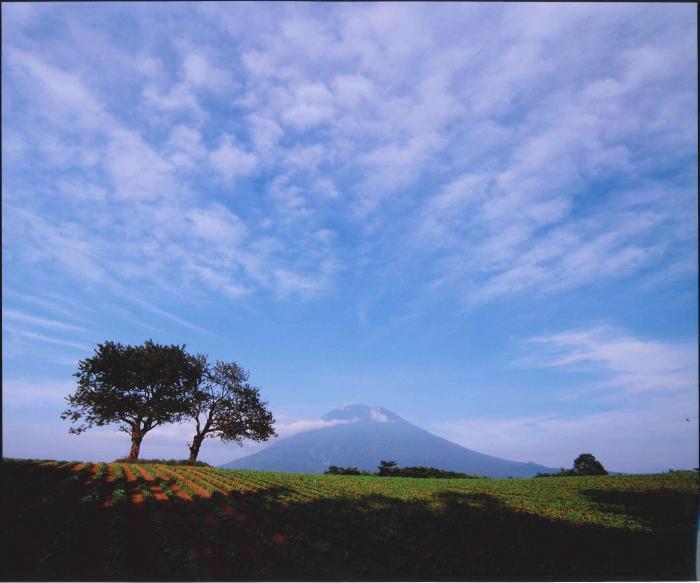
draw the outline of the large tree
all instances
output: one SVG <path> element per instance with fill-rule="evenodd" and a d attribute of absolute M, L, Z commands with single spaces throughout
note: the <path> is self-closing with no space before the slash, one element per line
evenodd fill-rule
<path fill-rule="evenodd" d="M 194 388 L 190 402 L 189 416 L 195 420 L 196 431 L 189 446 L 189 462 L 196 461 L 203 441 L 207 438 L 218 438 L 226 442 L 233 442 L 241 444 L 243 440 L 264 441 L 276 434 L 273 428 L 274 419 L 265 402 L 261 400 L 259 389 L 248 384 L 249 374 L 237 364 L 217 361 L 213 366 L 209 364 L 206 356 L 201 355 L 197 357 L 201 372 L 200 382 Z"/>
<path fill-rule="evenodd" d="M 66 399 L 70 407 L 60 416 L 76 424 L 68 430 L 72 433 L 79 434 L 91 427 L 119 423 L 119 429 L 131 435 L 130 459 L 138 459 L 141 443 L 145 434 L 160 425 L 181 420 L 189 410 L 192 391 L 201 376 L 201 364 L 199 360 L 186 353 L 183 346 L 157 344 L 148 339 L 144 344 L 136 346 L 122 344 L 109 341 L 97 345 L 94 356 L 80 361 L 76 373 L 78 389 Z"/>

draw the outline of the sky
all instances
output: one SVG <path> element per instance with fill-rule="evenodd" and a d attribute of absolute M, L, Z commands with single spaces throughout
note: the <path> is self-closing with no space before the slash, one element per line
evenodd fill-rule
<path fill-rule="evenodd" d="M 609 470 L 649 472 L 698 466 L 698 142 L 697 13 L 694 4 L 370 3 L 133 3 L 4 3 L 2 7 L 2 204 L 3 456 L 30 458 L 109 461 L 128 452 L 128 436 L 112 426 L 73 436 L 60 418 L 79 360 L 90 356 L 98 342 L 185 344 L 189 351 L 241 364 L 272 409 L 280 438 L 322 426 L 319 417 L 337 406 L 359 403 L 385 407 L 418 426 L 472 449 L 508 459 L 568 468 L 581 452 L 593 453 Z M 185 424 L 158 428 L 144 438 L 141 457 L 184 458 L 192 427 Z M 219 465 L 260 449 L 207 440 L 199 457 Z"/>

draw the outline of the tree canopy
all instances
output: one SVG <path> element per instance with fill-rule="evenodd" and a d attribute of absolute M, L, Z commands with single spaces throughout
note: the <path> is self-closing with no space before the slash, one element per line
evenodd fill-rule
<path fill-rule="evenodd" d="M 181 420 L 190 410 L 192 392 L 201 376 L 201 362 L 186 353 L 184 346 L 155 344 L 152 340 L 147 340 L 142 345 L 134 346 L 107 341 L 98 345 L 93 356 L 80 361 L 75 375 L 78 385 L 77 391 L 66 398 L 69 406 L 60 417 L 76 424 L 68 430 L 77 435 L 92 427 L 118 423 L 120 430 L 130 434 L 132 440 L 129 459 L 138 459 L 141 442 L 146 433 L 160 425 Z"/>
<path fill-rule="evenodd" d="M 256 441 L 263 441 L 276 435 L 273 428 L 274 418 L 260 397 L 259 389 L 248 384 L 249 374 L 236 363 L 217 361 L 213 366 L 209 364 L 206 356 L 200 355 L 196 358 L 199 364 L 200 378 L 192 390 L 188 415 L 196 421 L 196 431 L 190 444 L 190 461 L 195 462 L 204 438 L 218 438 L 223 441 L 240 443 L 245 439 Z"/>
<path fill-rule="evenodd" d="M 574 460 L 573 469 L 576 475 L 607 475 L 608 473 L 600 462 L 590 453 L 582 453 Z"/>
<path fill-rule="evenodd" d="M 575 460 L 571 469 L 561 468 L 558 473 L 539 473 L 534 477 L 556 477 L 573 476 L 596 475 L 609 475 L 602 465 L 591 453 L 581 453 Z"/>

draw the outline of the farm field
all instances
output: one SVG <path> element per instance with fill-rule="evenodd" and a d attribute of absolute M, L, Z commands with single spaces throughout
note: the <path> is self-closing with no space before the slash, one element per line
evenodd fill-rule
<path fill-rule="evenodd" d="M 5 536 L 1 559 L 2 580 L 553 580 L 694 580 L 698 473 L 682 472 L 655 475 L 514 479 L 425 479 L 291 474 L 155 464 L 97 464 L 73 462 L 6 460 L 2 462 L 2 523 Z"/>

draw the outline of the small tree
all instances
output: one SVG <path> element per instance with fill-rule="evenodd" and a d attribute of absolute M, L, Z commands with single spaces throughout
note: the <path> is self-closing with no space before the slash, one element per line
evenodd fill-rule
<path fill-rule="evenodd" d="M 586 453 L 582 453 L 575 459 L 573 466 L 573 473 L 577 475 L 608 475 L 608 473 L 603 466 L 592 454 Z"/>
<path fill-rule="evenodd" d="M 188 397 L 201 374 L 199 362 L 185 352 L 184 346 L 155 344 L 151 339 L 138 346 L 124 345 L 109 341 L 97 345 L 94 356 L 80 361 L 76 374 L 78 387 L 75 393 L 66 397 L 69 406 L 60 417 L 75 423 L 82 419 L 83 423 L 69 429 L 70 433 L 79 434 L 91 427 L 119 423 L 119 429 L 131 435 L 130 460 L 138 459 L 141 443 L 145 434 L 161 424 L 179 421 L 187 413 L 189 404 Z"/>
<path fill-rule="evenodd" d="M 398 470 L 397 466 L 397 462 L 393 461 L 381 460 L 378 469 L 378 476 L 391 476 L 395 474 Z"/>
<path fill-rule="evenodd" d="M 266 407 L 267 403 L 260 399 L 259 389 L 248 384 L 248 373 L 234 362 L 228 363 L 217 361 L 213 367 L 209 365 L 206 356 L 201 355 L 197 357 L 201 373 L 200 379 L 191 393 L 188 415 L 196 421 L 196 431 L 189 446 L 189 462 L 195 462 L 205 438 L 218 438 L 226 442 L 235 442 L 241 444 L 244 439 L 264 441 L 276 434 L 273 428 L 274 420 L 272 414 Z"/>

